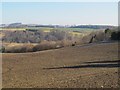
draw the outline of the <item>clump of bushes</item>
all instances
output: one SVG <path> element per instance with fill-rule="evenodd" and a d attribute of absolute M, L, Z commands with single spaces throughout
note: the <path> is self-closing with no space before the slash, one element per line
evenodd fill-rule
<path fill-rule="evenodd" d="M 2 53 L 6 52 L 5 51 L 5 47 L 3 46 L 1 46 L 0 51 Z"/>
<path fill-rule="evenodd" d="M 42 42 L 42 43 L 37 45 L 33 47 L 33 52 L 38 51 L 47 50 L 51 49 L 55 49 L 56 47 L 56 42 Z"/>
<path fill-rule="evenodd" d="M 20 53 L 31 52 L 40 51 L 52 49 L 57 49 L 65 46 L 64 45 L 62 42 L 63 41 L 54 42 L 56 41 L 50 41 L 52 42 L 48 41 L 44 41 L 44 42 L 38 44 L 32 45 L 34 44 L 27 44 L 23 43 L 25 44 L 19 44 L 21 45 L 17 44 L 12 46 L 12 42 L 10 46 L 9 45 L 3 48 L 2 47 L 2 52 L 5 53 Z"/>
<path fill-rule="evenodd" d="M 112 32 L 111 36 L 111 40 L 120 40 L 120 31 L 116 31 Z"/>
<path fill-rule="evenodd" d="M 33 50 L 32 50 L 34 46 L 35 45 L 29 44 L 18 44 L 14 45 L 14 43 L 9 44 L 11 45 L 6 46 L 4 52 L 2 53 L 20 53 L 29 52 L 33 52 Z M 13 46 L 12 47 L 12 45 L 13 45 Z"/>
<path fill-rule="evenodd" d="M 113 29 L 108 29 L 110 28 L 105 29 L 105 34 L 107 38 L 108 36 L 110 40 L 120 40 L 120 33 L 119 29 L 120 27 Z"/>
<path fill-rule="evenodd" d="M 104 31 L 96 31 L 92 32 L 88 35 L 82 38 L 82 39 L 81 43 L 84 44 L 91 43 L 104 41 L 105 37 L 105 35 Z"/>

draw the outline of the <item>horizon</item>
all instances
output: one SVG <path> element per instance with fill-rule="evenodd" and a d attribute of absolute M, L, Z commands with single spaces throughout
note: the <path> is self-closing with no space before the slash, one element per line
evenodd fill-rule
<path fill-rule="evenodd" d="M 117 25 L 106 24 L 40 24 L 28 23 L 17 22 L 13 22 L 11 23 L 7 23 L 9 24 L 4 23 L 0 24 L 1 25 L 5 25 L 3 24 L 8 25 L 18 23 L 20 23 L 24 25 L 54 25 L 52 26 L 56 25 L 63 26 L 68 26 L 66 25 L 70 26 L 74 26 L 75 25 L 75 26 L 84 25 L 92 25 L 105 26 L 119 26 Z"/>
<path fill-rule="evenodd" d="M 0 24 L 8 24 L 16 22 L 21 22 L 24 24 L 34 24 L 57 25 L 107 25 L 118 26 L 118 3 L 116 2 L 85 2 L 87 3 L 79 2 L 58 2 L 36 2 L 3 2 L 2 5 L 2 11 L 3 9 L 2 18 L 2 23 Z"/>

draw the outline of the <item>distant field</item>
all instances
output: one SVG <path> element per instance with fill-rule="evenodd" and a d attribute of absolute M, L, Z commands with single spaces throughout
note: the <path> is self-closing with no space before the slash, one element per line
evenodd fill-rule
<path fill-rule="evenodd" d="M 66 30 L 77 31 L 81 31 L 88 30 L 86 31 L 93 30 L 99 30 L 97 29 L 84 28 L 56 28 L 59 30 Z"/>
<path fill-rule="evenodd" d="M 47 32 L 49 32 L 51 30 L 63 30 L 76 31 L 91 31 L 98 30 L 100 29 L 96 29 L 84 28 L 55 28 L 41 27 L 32 27 L 34 28 L 30 27 L 32 28 L 0 28 L 0 30 L 24 30 L 31 29 L 35 30 L 33 29 L 37 30 L 35 29 L 39 30 L 43 30 Z"/>

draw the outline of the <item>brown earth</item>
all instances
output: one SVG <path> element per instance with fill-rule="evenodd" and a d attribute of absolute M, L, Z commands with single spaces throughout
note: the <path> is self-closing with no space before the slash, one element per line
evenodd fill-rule
<path fill-rule="evenodd" d="M 2 54 L 2 59 L 3 65 L 2 63 L 3 70 L 2 74 L 3 76 L 2 78 L 3 88 L 8 88 L 12 87 L 17 88 L 23 87 L 24 88 L 28 87 L 41 88 L 112 88 L 110 87 L 117 88 L 118 86 L 118 66 L 119 68 L 118 61 L 119 63 L 118 54 L 118 43 L 105 43 L 101 44 L 94 44 L 82 46 L 79 46 L 67 47 L 59 49 L 43 51 L 39 52 L 25 53 L 6 53 Z"/>

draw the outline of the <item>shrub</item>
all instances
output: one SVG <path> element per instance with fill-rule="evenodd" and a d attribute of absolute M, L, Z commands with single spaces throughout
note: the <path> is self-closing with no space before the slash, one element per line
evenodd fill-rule
<path fill-rule="evenodd" d="M 0 52 L 3 53 L 5 52 L 5 47 L 3 46 L 0 48 Z"/>
<path fill-rule="evenodd" d="M 33 51 L 39 51 L 51 49 L 55 49 L 57 45 L 56 46 L 56 42 L 50 41 L 52 42 L 48 41 L 45 41 L 33 47 Z"/>
<path fill-rule="evenodd" d="M 120 40 L 120 31 L 116 31 L 112 32 L 111 36 L 111 40 Z"/>

